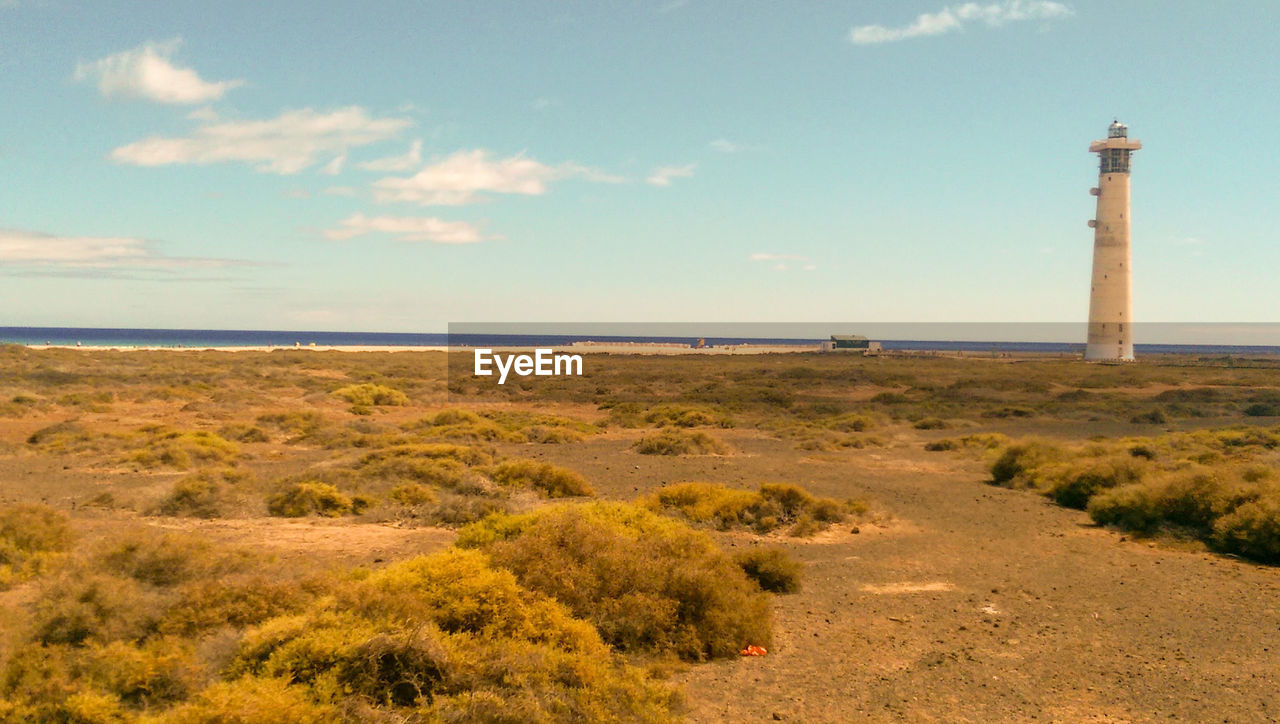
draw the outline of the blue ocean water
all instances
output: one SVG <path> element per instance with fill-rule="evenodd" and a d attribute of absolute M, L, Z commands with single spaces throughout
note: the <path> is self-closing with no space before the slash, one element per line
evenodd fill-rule
<path fill-rule="evenodd" d="M 292 347 L 296 345 L 339 346 L 556 346 L 578 341 L 695 344 L 699 339 L 694 337 L 516 334 L 479 334 L 331 332 L 240 330 L 128 329 L 84 328 L 0 327 L 0 344 L 11 343 L 30 345 L 80 345 L 88 347 L 160 347 L 187 348 L 261 346 Z M 949 341 L 929 340 L 881 340 L 885 350 L 897 350 L 991 352 L 1024 352 L 1079 354 L 1085 349 L 1083 343 Z M 1280 355 L 1280 346 L 1243 345 L 1139 344 L 1134 347 L 1141 354 L 1240 355 Z M 768 345 L 818 344 L 821 339 L 801 339 L 708 337 L 705 342 L 710 345 L 743 344 Z"/>

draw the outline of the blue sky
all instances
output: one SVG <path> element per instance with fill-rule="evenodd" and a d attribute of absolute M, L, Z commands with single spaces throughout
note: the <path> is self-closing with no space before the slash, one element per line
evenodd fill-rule
<path fill-rule="evenodd" d="M 1280 3 L 1125 2 L 679 2 L 273 2 L 169 3 L 0 0 L 0 325 L 442 331 L 449 321 L 759 321 L 1076 322 L 1087 315 L 1096 160 L 1086 149 L 1118 115 L 1144 143 L 1133 171 L 1135 314 L 1140 322 L 1277 322 L 1280 210 L 1276 197 Z"/>

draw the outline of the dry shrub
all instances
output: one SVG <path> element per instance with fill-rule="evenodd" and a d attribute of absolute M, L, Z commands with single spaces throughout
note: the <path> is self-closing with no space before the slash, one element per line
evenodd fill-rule
<path fill-rule="evenodd" d="M 286 442 L 293 443 L 305 441 L 313 438 L 330 424 L 321 413 L 313 410 L 292 410 L 260 415 L 256 420 L 259 425 L 287 436 Z"/>
<path fill-rule="evenodd" d="M 403 426 L 406 431 L 432 439 L 452 439 L 494 442 L 525 442 L 526 438 L 522 435 L 509 431 L 496 422 L 471 411 L 456 409 L 447 409 L 427 418 Z"/>
<path fill-rule="evenodd" d="M 315 702 L 305 687 L 291 686 L 287 680 L 255 677 L 245 677 L 234 681 L 217 682 L 202 690 L 189 702 L 165 712 L 157 721 L 161 724 L 279 724 L 283 722 L 294 724 L 325 724 L 342 719 L 339 713 L 332 705 Z"/>
<path fill-rule="evenodd" d="M 648 409 L 643 416 L 643 420 L 648 424 L 660 427 L 669 426 L 686 428 L 702 426 L 733 427 L 733 420 L 723 412 L 715 408 L 674 404 L 663 404 Z"/>
<path fill-rule="evenodd" d="M 314 598 L 313 592 L 299 582 L 272 578 L 257 574 L 246 574 L 235 576 L 224 576 L 214 579 L 193 580 L 183 584 L 176 589 L 177 598 L 167 607 L 156 626 L 161 633 L 190 637 L 224 627 L 242 628 L 258 624 L 271 618 L 299 611 Z"/>
<path fill-rule="evenodd" d="M 750 528 L 762 533 L 790 525 L 790 535 L 810 535 L 826 528 L 829 524 L 846 520 L 850 515 L 865 512 L 865 504 L 854 501 L 841 502 L 834 499 L 816 497 L 799 487 L 786 484 L 762 484 L 758 491 L 739 490 L 717 483 L 689 482 L 664 486 L 643 501 L 643 505 L 655 511 L 676 514 L 693 523 L 711 525 L 720 530 Z"/>
<path fill-rule="evenodd" d="M 636 506 L 614 503 L 594 503 L 582 505 L 558 505 L 515 516 L 493 516 L 463 530 L 457 545 L 484 549 L 496 564 L 511 571 L 524 586 L 556 598 L 576 614 L 591 621 L 606 641 L 622 651 L 671 652 L 689 661 L 734 655 L 747 644 L 768 645 L 771 633 L 769 602 L 744 573 L 707 535 Z"/>
<path fill-rule="evenodd" d="M 106 643 L 117 640 L 137 639 L 153 632 L 162 612 L 161 596 L 136 580 L 85 570 L 65 573 L 47 584 L 33 606 L 32 623 L 34 640 L 44 645 L 63 644 L 78 646 L 89 642 Z"/>
<path fill-rule="evenodd" d="M 29 445 L 39 448 L 43 451 L 54 453 L 66 453 L 82 451 L 93 444 L 95 436 L 76 420 L 72 419 L 53 424 L 37 430 L 30 435 L 26 441 Z"/>
<path fill-rule="evenodd" d="M 936 417 L 927 417 L 916 421 L 912 424 L 913 428 L 921 430 L 930 430 L 945 429 L 951 426 L 945 421 Z"/>
<path fill-rule="evenodd" d="M 1241 505 L 1214 522 L 1213 542 L 1221 550 L 1272 564 L 1280 563 L 1280 493 L 1273 493 L 1267 496 Z"/>
<path fill-rule="evenodd" d="M 233 423 L 224 426 L 217 431 L 221 437 L 232 441 L 244 443 L 261 443 L 270 441 L 268 434 L 259 426 L 240 423 Z"/>
<path fill-rule="evenodd" d="M 239 457 L 239 449 L 235 444 L 211 431 L 185 431 L 173 430 L 160 426 L 150 426 L 139 431 L 144 440 L 141 446 L 126 455 L 125 460 L 148 468 L 162 466 L 181 469 L 204 465 L 234 465 Z"/>
<path fill-rule="evenodd" d="M 14 584 L 43 574 L 60 562 L 71 545 L 73 537 L 66 515 L 50 507 L 39 504 L 21 504 L 0 509 L 0 591 Z"/>
<path fill-rule="evenodd" d="M 242 570 L 251 565 L 253 559 L 247 550 L 216 547 L 204 538 L 188 533 L 160 532 L 145 527 L 117 534 L 93 558 L 98 569 L 157 587 L 168 587 L 191 581 L 213 578 Z"/>
<path fill-rule="evenodd" d="M 340 517 L 344 515 L 359 513 L 363 506 L 354 499 L 344 494 L 331 484 L 317 481 L 302 481 L 289 484 L 269 497 L 267 503 L 268 511 L 272 516 L 287 517 L 305 517 L 315 515 L 325 517 Z"/>
<path fill-rule="evenodd" d="M 1047 441 L 1032 439 L 1028 439 L 1009 445 L 991 466 L 992 483 L 1008 487 L 1029 487 L 1033 482 L 1029 477 L 1036 469 L 1048 463 L 1055 462 L 1063 458 L 1064 452 L 1060 447 Z"/>
<path fill-rule="evenodd" d="M 1121 453 L 1099 458 L 1077 458 L 1069 462 L 1056 463 L 1045 467 L 1039 483 L 1044 493 L 1062 506 L 1084 510 L 1092 497 L 1103 491 L 1134 483 L 1141 480 L 1146 469 L 1145 460 L 1126 453 Z"/>
<path fill-rule="evenodd" d="M 154 515 L 211 519 L 227 516 L 245 497 L 235 490 L 245 479 L 245 475 L 233 469 L 216 472 L 201 471 L 177 481 L 166 495 L 151 508 L 150 513 Z"/>
<path fill-rule="evenodd" d="M 379 715 L 427 721 L 469 721 L 497 714 L 495 721 L 669 721 L 672 694 L 612 654 L 589 624 L 573 619 L 561 604 L 521 587 L 510 573 L 490 567 L 481 553 L 453 550 L 397 563 L 378 571 L 354 576 L 342 586 L 337 596 L 322 600 L 302 614 L 271 619 L 246 636 L 227 672 L 240 680 L 291 681 L 290 690 L 309 692 L 311 700 L 350 712 L 364 711 L 357 719 L 373 719 Z"/>
<path fill-rule="evenodd" d="M 365 454 L 357 461 L 355 468 L 359 475 L 366 480 L 389 481 L 407 481 L 464 492 L 485 493 L 489 487 L 486 479 L 470 467 L 486 464 L 492 459 L 489 454 L 471 447 L 449 444 L 418 444 L 395 446 Z"/>
<path fill-rule="evenodd" d="M 431 487 L 418 483 L 407 483 L 395 487 L 390 491 L 388 498 L 399 505 L 408 506 L 417 506 L 435 502 L 438 498 Z"/>
<path fill-rule="evenodd" d="M 800 591 L 803 568 L 802 564 L 780 548 L 755 547 L 734 554 L 734 560 L 752 580 L 756 581 L 762 590 L 787 594 Z"/>
<path fill-rule="evenodd" d="M 548 463 L 525 459 L 503 461 L 492 470 L 491 475 L 495 483 L 509 487 L 532 488 L 546 497 L 552 498 L 594 495 L 594 490 L 585 478 L 575 471 Z"/>
<path fill-rule="evenodd" d="M 703 431 L 686 431 L 674 429 L 665 429 L 658 432 L 644 436 L 634 444 L 633 448 L 640 454 L 653 455 L 728 455 L 733 451 L 727 444 Z"/>
<path fill-rule="evenodd" d="M 334 391 L 333 394 L 357 407 L 388 406 L 402 406 L 409 404 L 409 399 L 403 392 L 384 385 L 369 383 L 362 383 L 342 387 Z"/>

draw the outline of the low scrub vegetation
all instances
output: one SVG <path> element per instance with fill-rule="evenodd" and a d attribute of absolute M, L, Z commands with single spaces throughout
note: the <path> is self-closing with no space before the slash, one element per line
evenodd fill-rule
<path fill-rule="evenodd" d="M 552 506 L 521 515 L 492 516 L 461 531 L 457 545 L 485 551 L 496 565 L 511 571 L 522 585 L 557 599 L 576 615 L 592 622 L 605 640 L 619 650 L 674 654 L 687 660 L 732 656 L 748 645 L 767 645 L 771 635 L 770 604 L 755 582 L 705 534 L 637 506 L 614 503 Z"/>
<path fill-rule="evenodd" d="M 50 570 L 61 560 L 71 544 L 73 537 L 66 515 L 45 505 L 33 504 L 21 504 L 16 506 L 0 508 L 0 590 L 4 590 L 16 583 L 38 576 Z"/>
<path fill-rule="evenodd" d="M 688 482 L 665 486 L 641 502 L 654 511 L 678 516 L 692 523 L 711 526 L 719 530 L 743 528 L 765 533 L 784 528 L 792 536 L 809 536 L 833 524 L 866 512 L 866 505 L 857 501 L 842 501 L 814 496 L 798 486 L 768 483 L 762 485 L 755 491 L 736 489 L 718 483 Z"/>
<path fill-rule="evenodd" d="M 350 403 L 356 408 L 365 408 L 379 406 L 402 406 L 408 404 L 409 399 L 403 392 L 384 385 L 368 383 L 343 386 L 334 391 L 334 395 Z"/>
<path fill-rule="evenodd" d="M 993 483 L 1036 490 L 1065 506 L 1086 509 L 1096 522 L 1143 535 L 1166 531 L 1197 537 L 1216 549 L 1266 562 L 1280 563 L 1280 478 L 1274 471 L 1280 459 L 1280 428 L 1226 428 L 1070 446 L 1039 440 L 1023 440 L 1008 445 L 991 466 Z"/>
<path fill-rule="evenodd" d="M 395 563 L 379 570 L 357 569 L 310 579 L 270 576 L 271 562 L 248 552 L 220 549 L 196 538 L 136 532 L 42 584 L 0 665 L 0 722 L 262 722 L 399 721 L 674 721 L 675 692 L 614 653 L 590 624 L 574 617 L 563 604 L 521 586 L 511 572 L 493 567 L 479 552 L 454 550 Z"/>
<path fill-rule="evenodd" d="M 803 565 L 780 548 L 766 547 L 754 547 L 733 555 L 734 560 L 750 578 L 754 580 L 765 591 L 787 594 L 799 592 L 801 585 Z"/>
<path fill-rule="evenodd" d="M 638 453 L 648 455 L 726 455 L 733 452 L 729 445 L 705 432 L 669 429 L 646 435 L 636 442 L 633 447 Z"/>
<path fill-rule="evenodd" d="M 594 490 L 582 475 L 570 469 L 543 462 L 524 459 L 503 461 L 493 469 L 491 475 L 494 482 L 502 486 L 534 489 L 546 497 L 553 498 L 594 495 Z"/>
<path fill-rule="evenodd" d="M 347 496 L 332 484 L 315 481 L 302 481 L 289 484 L 271 496 L 267 502 L 268 511 L 272 516 L 287 517 L 303 517 L 312 516 L 335 517 L 358 513 L 368 506 L 368 500 L 360 497 Z"/>
<path fill-rule="evenodd" d="M 153 515 L 212 519 L 225 517 L 246 507 L 248 496 L 243 489 L 248 475 L 235 469 L 225 469 L 220 471 L 202 471 L 186 477 L 175 483 L 167 494 L 153 505 L 149 511 Z"/>
<path fill-rule="evenodd" d="M 137 431 L 142 443 L 126 454 L 123 460 L 145 468 L 164 467 L 182 470 L 208 465 L 233 466 L 239 457 L 239 447 L 212 431 L 198 430 L 190 431 L 174 430 L 161 426 L 150 426 Z"/>

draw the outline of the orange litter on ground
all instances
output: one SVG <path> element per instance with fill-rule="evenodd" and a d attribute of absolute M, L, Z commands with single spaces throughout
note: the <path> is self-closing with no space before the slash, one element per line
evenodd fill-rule
<path fill-rule="evenodd" d="M 739 653 L 743 656 L 763 656 L 767 654 L 767 650 L 763 647 L 755 645 L 749 645 Z"/>

